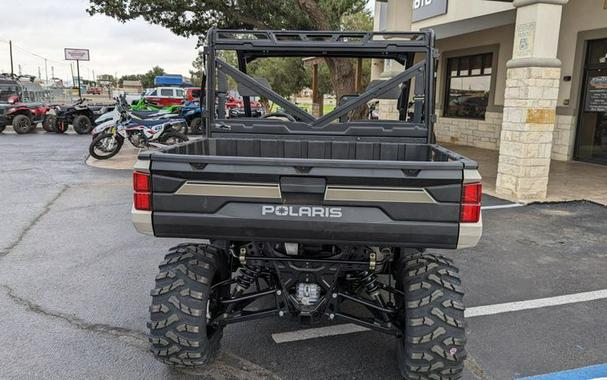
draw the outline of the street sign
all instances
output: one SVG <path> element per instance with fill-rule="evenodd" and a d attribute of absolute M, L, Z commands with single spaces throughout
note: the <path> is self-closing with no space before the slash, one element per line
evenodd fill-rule
<path fill-rule="evenodd" d="M 413 0 L 413 5 L 412 22 L 416 22 L 441 15 L 446 14 L 448 9 L 448 0 Z"/>
<path fill-rule="evenodd" d="M 65 60 L 87 61 L 90 61 L 90 54 L 88 49 L 81 49 L 65 48 L 64 51 L 65 56 Z"/>

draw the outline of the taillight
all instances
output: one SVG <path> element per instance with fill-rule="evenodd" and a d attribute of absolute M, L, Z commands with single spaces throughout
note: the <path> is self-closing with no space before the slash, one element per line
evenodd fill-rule
<path fill-rule="evenodd" d="M 133 176 L 133 185 L 134 193 L 133 200 L 134 208 L 138 210 L 142 210 L 151 211 L 151 190 L 150 175 L 147 173 L 134 171 Z"/>
<path fill-rule="evenodd" d="M 480 219 L 481 211 L 482 183 L 463 184 L 461 204 L 460 219 L 460 223 L 477 223 Z"/>
<path fill-rule="evenodd" d="M 135 192 L 133 200 L 135 209 L 140 210 L 152 211 L 151 210 L 151 194 L 149 193 L 143 193 Z"/>
<path fill-rule="evenodd" d="M 134 191 L 139 192 L 150 192 L 150 175 L 147 173 L 135 171 L 134 173 L 133 171 L 133 183 Z"/>

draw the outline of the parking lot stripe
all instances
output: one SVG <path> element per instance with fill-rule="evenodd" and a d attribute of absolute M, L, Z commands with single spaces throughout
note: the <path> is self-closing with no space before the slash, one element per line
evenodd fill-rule
<path fill-rule="evenodd" d="M 585 379 L 602 380 L 607 379 L 607 364 L 601 364 L 592 366 L 546 374 L 520 378 L 517 380 L 574 380 Z"/>
<path fill-rule="evenodd" d="M 514 203 L 512 204 L 500 205 L 482 206 L 481 209 L 484 210 L 503 209 L 520 207 L 524 206 L 524 204 Z"/>
<path fill-rule="evenodd" d="M 493 315 L 511 312 L 521 311 L 561 305 L 605 299 L 607 299 L 607 289 L 602 290 L 592 291 L 559 296 L 523 301 L 519 301 L 485 306 L 472 307 L 465 309 L 465 317 L 468 318 Z M 273 339 L 277 344 L 324 337 L 370 331 L 370 329 L 349 323 L 316 328 L 307 329 L 281 333 L 272 334 Z"/>
<path fill-rule="evenodd" d="M 512 302 L 492 305 L 473 307 L 466 309 L 465 314 L 466 317 L 474 317 L 492 315 L 510 312 L 526 310 L 582 302 L 597 300 L 607 298 L 607 289 L 600 290 L 552 297 L 523 301 Z"/>
<path fill-rule="evenodd" d="M 277 343 L 282 343 L 305 340 L 329 336 L 342 335 L 360 332 L 369 331 L 369 329 L 353 324 L 344 324 L 308 329 L 300 330 L 289 332 L 272 334 L 273 340 Z"/>

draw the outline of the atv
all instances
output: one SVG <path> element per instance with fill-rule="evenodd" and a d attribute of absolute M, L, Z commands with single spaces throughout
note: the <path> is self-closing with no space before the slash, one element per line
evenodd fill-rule
<path fill-rule="evenodd" d="M 86 100 L 83 98 L 70 105 L 57 105 L 53 107 L 56 120 L 54 131 L 59 133 L 63 133 L 68 130 L 69 125 L 73 125 L 74 131 L 78 134 L 87 134 L 91 132 L 94 126 L 94 121 L 98 116 L 91 107 L 85 104 Z"/>
<path fill-rule="evenodd" d="M 133 176 L 132 222 L 140 233 L 161 238 L 207 239 L 208 243 L 184 243 L 171 248 L 159 268 L 149 310 L 149 339 L 154 356 L 168 366 L 180 368 L 203 368 L 210 365 L 218 353 L 223 332 L 229 325 L 264 318 L 288 319 L 305 324 L 347 322 L 393 337 L 396 344 L 395 355 L 402 377 L 409 379 L 457 379 L 462 376 L 466 355 L 463 292 L 459 271 L 453 261 L 436 251 L 474 248 L 482 234 L 481 202 L 482 186 L 477 163 L 434 142 L 434 79 L 436 54 L 433 30 L 415 32 L 242 31 L 210 29 L 205 46 L 206 78 L 205 130 L 202 138 L 158 150 L 139 153 Z M 397 61 L 404 70 L 339 103 L 333 111 L 317 118 L 273 91 L 269 85 L 247 74 L 248 63 L 271 57 L 314 57 L 326 59 L 377 59 Z M 396 107 L 397 120 L 373 120 L 358 113 L 376 100 L 388 100 Z M 244 88 L 243 116 L 231 118 L 224 104 L 233 83 Z M 283 108 L 283 112 L 254 117 L 249 96 L 263 97 Z M 223 59 L 225 50 L 236 52 L 237 67 Z"/>
<path fill-rule="evenodd" d="M 43 123 L 46 119 L 48 108 L 41 103 L 20 102 L 18 96 L 10 96 L 7 104 L 0 104 L 0 107 L 4 109 L 5 124 L 9 125 L 12 124 L 15 132 L 19 134 L 26 134 L 34 131 L 38 123 Z"/>

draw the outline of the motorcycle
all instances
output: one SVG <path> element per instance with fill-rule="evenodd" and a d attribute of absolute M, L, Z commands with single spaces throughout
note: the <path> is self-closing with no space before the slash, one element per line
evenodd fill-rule
<path fill-rule="evenodd" d="M 93 130 L 93 138 L 89 148 L 90 155 L 99 160 L 108 159 L 114 156 L 119 152 L 123 145 L 125 140 L 128 140 L 134 147 L 141 148 L 159 147 L 168 145 L 172 145 L 188 141 L 187 136 L 177 130 L 185 127 L 185 120 L 181 119 L 140 119 L 132 117 L 128 111 L 128 107 L 125 100 L 121 99 L 115 110 L 101 117 L 105 119 Z"/>
<path fill-rule="evenodd" d="M 174 113 L 179 112 L 182 107 L 181 105 L 173 105 L 165 107 L 161 107 L 153 104 L 148 101 L 144 98 L 140 98 L 137 102 L 133 103 L 130 107 L 132 111 L 164 111 L 170 113 Z"/>

